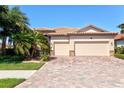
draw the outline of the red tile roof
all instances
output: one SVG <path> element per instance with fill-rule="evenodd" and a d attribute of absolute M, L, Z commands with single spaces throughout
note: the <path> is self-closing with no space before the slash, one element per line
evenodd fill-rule
<path fill-rule="evenodd" d="M 117 33 L 111 32 L 95 32 L 97 33 L 91 32 L 73 32 L 71 33 L 49 33 L 48 35 L 54 36 L 55 35 L 117 35 Z"/>
<path fill-rule="evenodd" d="M 124 32 L 123 34 L 119 34 L 115 36 L 115 40 L 123 40 L 124 38 Z"/>
<path fill-rule="evenodd" d="M 85 35 L 86 34 L 90 35 L 89 34 L 101 35 L 101 34 L 105 35 L 109 34 L 108 35 L 112 34 L 110 35 L 114 35 L 118 34 L 114 32 L 109 32 L 107 31 L 92 25 L 89 25 L 85 27 L 80 29 L 81 28 L 34 28 L 34 30 L 41 32 L 48 35 L 72 35 L 72 34 L 76 35 L 77 33 L 77 35 L 81 34 Z M 87 32 L 85 31 L 90 29 L 98 30 L 96 31 L 98 32 Z"/>

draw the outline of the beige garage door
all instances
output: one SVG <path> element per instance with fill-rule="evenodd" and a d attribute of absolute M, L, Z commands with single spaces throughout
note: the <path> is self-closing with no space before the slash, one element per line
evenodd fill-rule
<path fill-rule="evenodd" d="M 64 55 L 67 56 L 65 55 L 69 56 L 69 44 L 67 43 L 55 43 L 55 53 L 56 57 L 58 54 L 58 56 L 60 55 Z"/>
<path fill-rule="evenodd" d="M 109 47 L 108 42 L 82 42 L 80 43 L 75 43 L 75 55 L 78 56 L 109 56 Z"/>

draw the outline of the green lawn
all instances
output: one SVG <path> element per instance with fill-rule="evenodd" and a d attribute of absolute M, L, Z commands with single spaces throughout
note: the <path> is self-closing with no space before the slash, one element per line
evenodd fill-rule
<path fill-rule="evenodd" d="M 10 78 L 6 79 L 0 79 L 0 88 L 12 88 L 21 83 L 26 80 L 24 79 L 19 79 L 13 78 Z"/>
<path fill-rule="evenodd" d="M 44 65 L 44 63 L 8 63 L 0 62 L 0 70 L 36 70 L 40 68 L 40 67 Z"/>
<path fill-rule="evenodd" d="M 124 59 L 124 54 L 114 54 L 115 57 L 120 59 Z"/>
<path fill-rule="evenodd" d="M 20 55 L 1 55 L 0 53 L 0 70 L 37 70 L 42 66 L 44 65 L 44 62 L 38 63 L 30 63 L 32 62 L 28 63 L 30 62 L 26 63 L 22 62 L 25 58 L 24 56 Z"/>

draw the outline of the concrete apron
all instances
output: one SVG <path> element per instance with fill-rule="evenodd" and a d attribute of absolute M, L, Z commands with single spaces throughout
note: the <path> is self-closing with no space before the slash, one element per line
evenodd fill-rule
<path fill-rule="evenodd" d="M 28 78 L 36 72 L 38 70 L 0 70 L 0 79 L 5 78 L 23 78 L 27 79 Z"/>

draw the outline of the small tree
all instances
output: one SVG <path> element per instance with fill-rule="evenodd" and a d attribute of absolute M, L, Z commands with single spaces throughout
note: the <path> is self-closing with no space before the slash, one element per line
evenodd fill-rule
<path fill-rule="evenodd" d="M 120 33 L 124 33 L 124 23 L 123 23 L 118 26 L 121 30 Z"/>

